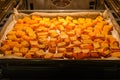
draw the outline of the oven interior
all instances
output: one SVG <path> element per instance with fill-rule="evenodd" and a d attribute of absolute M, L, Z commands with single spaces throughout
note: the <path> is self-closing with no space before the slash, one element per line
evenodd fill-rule
<path fill-rule="evenodd" d="M 110 61 L 112 60 L 104 61 L 95 60 L 85 61 L 80 60 L 76 61 L 57 60 L 53 61 L 40 60 L 34 59 L 36 60 L 19 60 L 17 59 L 9 61 L 9 59 L 3 60 L 1 58 L 0 63 L 0 79 L 3 80 L 34 80 L 38 78 L 46 80 L 51 79 L 87 79 L 92 78 L 93 80 L 98 78 L 101 79 L 107 79 L 105 78 L 111 79 L 115 79 L 113 78 L 119 79 L 120 77 L 120 61 Z M 104 10 L 109 9 L 113 15 L 115 19 L 118 23 L 120 26 L 120 0 L 0 0 L 0 30 L 2 29 L 9 17 L 13 12 L 13 8 L 15 8 L 19 11 L 26 10 L 30 11 L 31 10 Z"/>

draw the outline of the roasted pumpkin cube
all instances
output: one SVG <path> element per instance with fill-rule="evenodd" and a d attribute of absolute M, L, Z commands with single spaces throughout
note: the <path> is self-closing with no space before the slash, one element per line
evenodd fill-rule
<path fill-rule="evenodd" d="M 30 46 L 33 47 L 39 47 L 39 45 L 38 41 L 34 40 L 35 41 L 30 41 Z"/>
<path fill-rule="evenodd" d="M 43 51 L 45 50 L 40 49 L 42 50 L 39 50 L 35 52 L 35 56 L 33 57 L 42 58 L 45 56 L 46 52 Z"/>
<path fill-rule="evenodd" d="M 56 53 L 56 47 L 52 47 L 54 48 L 49 48 L 49 52 L 54 53 Z"/>
<path fill-rule="evenodd" d="M 68 38 L 68 36 L 65 32 L 61 32 L 60 34 L 60 38 L 64 38 L 62 39 L 67 38 Z"/>
<path fill-rule="evenodd" d="M 12 55 L 12 50 L 8 50 L 10 51 L 6 51 L 4 52 L 5 56 L 10 55 Z"/>
<path fill-rule="evenodd" d="M 66 46 L 66 42 L 62 42 L 57 44 L 58 47 L 62 47 Z"/>
<path fill-rule="evenodd" d="M 67 52 L 63 55 L 67 58 L 73 58 L 73 52 Z"/>
<path fill-rule="evenodd" d="M 17 47 L 13 47 L 13 52 L 15 53 L 20 52 L 20 49 Z"/>
<path fill-rule="evenodd" d="M 44 57 L 46 59 L 52 59 L 54 55 L 53 53 L 46 53 Z"/>
<path fill-rule="evenodd" d="M 63 58 L 64 57 L 64 53 L 55 53 L 53 57 L 56 58 Z"/>
<path fill-rule="evenodd" d="M 28 52 L 29 48 L 23 47 L 21 49 L 20 47 L 20 52 L 24 54 Z"/>
<path fill-rule="evenodd" d="M 0 50 L 4 52 L 5 51 L 10 50 L 10 46 L 8 45 L 2 45 L 4 46 L 0 47 Z"/>
<path fill-rule="evenodd" d="M 100 48 L 100 46 L 99 42 L 94 42 L 93 45 L 94 49 L 99 48 Z"/>
<path fill-rule="evenodd" d="M 74 47 L 73 50 L 74 53 L 81 53 L 83 51 L 79 48 L 81 47 Z"/>
<path fill-rule="evenodd" d="M 66 52 L 66 48 L 58 48 L 57 51 L 59 53 L 65 53 Z"/>
<path fill-rule="evenodd" d="M 49 31 L 50 37 L 52 37 L 53 38 L 58 36 L 59 35 L 57 31 L 55 30 L 51 30 Z"/>
<path fill-rule="evenodd" d="M 23 57 L 23 54 L 19 52 L 16 52 L 12 55 L 19 57 Z"/>

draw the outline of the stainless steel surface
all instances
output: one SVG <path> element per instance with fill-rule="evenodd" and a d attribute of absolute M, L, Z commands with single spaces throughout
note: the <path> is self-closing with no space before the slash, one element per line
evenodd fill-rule
<path fill-rule="evenodd" d="M 64 13 L 75 12 L 89 12 L 87 11 L 92 12 L 101 12 L 99 11 L 103 12 L 105 10 L 18 10 L 19 13 L 23 12 L 21 13 L 27 13 L 40 12 L 44 12 L 53 13 L 58 12 L 56 13 L 61 13 L 66 12 Z"/>
<path fill-rule="evenodd" d="M 64 8 L 68 6 L 70 6 L 70 5 L 72 1 L 73 0 L 50 0 L 53 6 L 55 6 L 57 8 Z"/>
<path fill-rule="evenodd" d="M 11 11 L 15 6 L 16 2 L 15 0 L 0 0 L 0 27 L 2 27 L 7 19 L 5 18 L 9 17 L 9 15 Z"/>
<path fill-rule="evenodd" d="M 5 9 L 8 4 L 11 0 L 0 0 L 0 9 Z"/>
<path fill-rule="evenodd" d="M 83 0 L 85 1 L 81 0 L 23 0 L 24 3 L 26 3 L 26 8 L 30 10 L 34 10 L 37 9 L 35 10 L 46 9 L 89 9 L 90 7 L 90 1 L 91 2 L 93 2 L 91 5 L 94 5 L 92 7 L 95 8 L 94 6 L 95 6 L 94 3 L 95 1 L 97 0 Z"/>
<path fill-rule="evenodd" d="M 15 8 L 17 9 L 22 5 L 23 1 L 24 0 L 19 0 L 19 1 L 16 7 Z"/>
<path fill-rule="evenodd" d="M 9 10 L 7 9 L 14 5 L 16 1 L 14 0 L 0 0 L 0 10 Z"/>
<path fill-rule="evenodd" d="M 106 8 L 106 9 L 111 10 L 112 13 L 115 19 L 118 23 L 120 26 L 120 0 L 104 0 L 104 4 Z"/>
<path fill-rule="evenodd" d="M 120 1 L 116 0 L 106 0 L 106 4 L 107 6 L 110 10 L 114 10 L 117 16 L 120 16 Z"/>
<path fill-rule="evenodd" d="M 110 2 L 114 10 L 118 13 L 119 11 L 118 12 L 119 7 L 115 4 L 113 0 L 108 1 Z"/>

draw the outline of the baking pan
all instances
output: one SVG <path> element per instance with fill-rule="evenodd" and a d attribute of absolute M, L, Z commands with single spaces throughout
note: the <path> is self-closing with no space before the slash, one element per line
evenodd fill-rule
<path fill-rule="evenodd" d="M 0 37 L 1 41 L 0 42 L 1 44 L 2 40 L 5 40 L 6 38 L 7 33 L 12 30 L 13 27 L 16 22 L 16 20 L 17 20 L 25 16 L 36 15 L 38 15 L 48 17 L 63 16 L 63 17 L 66 16 L 71 16 L 78 17 L 76 16 L 82 17 L 95 18 L 100 15 L 104 17 L 103 18 L 107 19 L 110 25 L 112 25 L 114 27 L 113 30 L 112 34 L 116 39 L 119 43 L 120 46 L 120 30 L 119 26 L 116 22 L 116 21 L 110 12 L 110 11 L 107 10 L 103 11 L 98 11 L 96 10 L 97 11 L 90 10 L 86 10 L 88 11 L 84 10 L 80 11 L 82 10 L 29 10 L 25 11 L 23 10 L 19 11 L 19 14 L 17 10 L 16 11 L 15 9 L 14 14 L 11 15 L 3 28 L 1 32 L 2 35 Z M 25 59 L 24 57 L 8 56 L 4 56 L 1 51 L 1 59 L 7 59 L 5 58 L 10 59 L 15 59 L 13 58 L 18 59 Z M 108 58 L 103 58 L 105 57 L 101 58 L 87 59 L 88 60 L 119 60 L 119 58 L 112 58 L 114 57 L 110 58 L 112 57 Z M 38 59 L 41 60 L 45 60 L 43 59 Z"/>

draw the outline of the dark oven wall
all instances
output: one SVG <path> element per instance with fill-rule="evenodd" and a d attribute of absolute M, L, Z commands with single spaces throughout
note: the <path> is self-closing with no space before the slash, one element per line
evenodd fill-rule
<path fill-rule="evenodd" d="M 32 10 L 35 9 L 33 10 L 38 9 L 36 10 L 41 9 L 95 9 L 96 7 L 96 5 L 97 1 L 100 1 L 98 0 L 24 0 L 24 3 L 26 3 L 26 9 Z M 97 2 L 99 3 L 101 2 Z"/>

